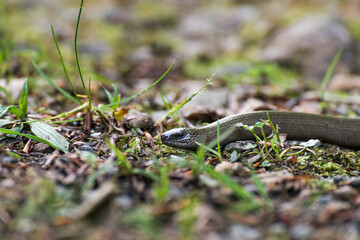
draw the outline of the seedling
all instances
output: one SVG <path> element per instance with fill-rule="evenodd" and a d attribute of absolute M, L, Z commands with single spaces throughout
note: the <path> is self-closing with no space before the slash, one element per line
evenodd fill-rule
<path fill-rule="evenodd" d="M 0 128 L 0 133 L 7 134 L 2 137 L 13 137 L 16 135 L 22 136 L 47 144 L 50 146 L 63 152 L 68 152 L 69 143 L 67 141 L 65 137 L 60 134 L 51 126 L 45 123 L 33 120 L 27 118 L 27 98 L 29 93 L 29 89 L 28 80 L 26 79 L 24 83 L 20 98 L 18 107 L 13 105 L 7 106 L 0 106 L 0 119 L 7 113 L 11 113 L 15 116 L 15 120 L 9 121 L 1 126 L 13 125 L 10 129 L 6 128 Z M 21 133 L 24 124 L 28 124 L 35 135 Z"/>

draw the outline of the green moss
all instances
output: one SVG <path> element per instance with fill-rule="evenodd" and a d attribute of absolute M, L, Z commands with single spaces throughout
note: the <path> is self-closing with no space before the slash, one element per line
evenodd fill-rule
<path fill-rule="evenodd" d="M 323 177 L 330 177 L 338 175 L 349 176 L 354 175 L 353 170 L 360 170 L 360 152 L 354 152 L 350 150 L 344 149 L 340 149 L 336 146 L 332 146 L 328 148 L 321 148 L 315 149 L 315 155 L 306 155 L 299 157 L 297 163 L 300 164 L 296 167 L 296 171 L 298 174 L 313 175 L 319 175 Z"/>

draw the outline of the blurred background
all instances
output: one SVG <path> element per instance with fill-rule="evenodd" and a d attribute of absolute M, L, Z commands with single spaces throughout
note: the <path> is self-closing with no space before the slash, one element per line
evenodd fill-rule
<path fill-rule="evenodd" d="M 356 91 L 360 85 L 360 1 L 356 0 L 339 1 L 333 0 L 284 1 L 198 0 L 186 0 L 182 1 L 168 0 L 106 0 L 102 1 L 86 0 L 81 18 L 78 41 L 80 60 L 85 80 L 92 78 L 94 99 L 100 102 L 106 101 L 102 91 L 97 91 L 99 82 L 106 86 L 116 83 L 122 96 L 128 96 L 145 88 L 163 74 L 175 59 L 179 59 L 174 68 L 163 83 L 162 89 L 167 93 L 174 90 L 175 85 L 178 92 L 170 100 L 177 101 L 182 93 L 196 89 L 199 84 L 191 80 L 204 80 L 215 73 L 213 81 L 216 88 L 223 87 L 231 90 L 253 86 L 259 86 L 253 91 L 259 91 L 266 95 L 279 96 L 310 89 L 318 89 L 332 60 L 339 49 L 344 49 L 334 75 L 332 87 L 335 91 Z M 69 89 L 62 68 L 60 60 L 51 32 L 52 24 L 72 80 L 80 87 L 75 58 L 73 42 L 80 1 L 66 0 L 59 1 L 49 0 L 6 0 L 0 2 L 0 85 L 5 86 L 22 86 L 18 83 L 25 77 L 30 78 L 31 89 L 35 102 L 40 105 L 55 101 L 53 95 L 55 91 L 41 78 L 32 65 L 32 60 L 63 89 Z M 13 90 L 12 96 L 16 98 L 19 89 L 7 87 Z M 1 95 L 0 103 L 5 103 L 6 99 Z"/>

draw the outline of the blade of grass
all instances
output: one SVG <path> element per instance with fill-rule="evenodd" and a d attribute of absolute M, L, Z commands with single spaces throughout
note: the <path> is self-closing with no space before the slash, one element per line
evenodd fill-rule
<path fill-rule="evenodd" d="M 251 192 L 247 191 L 244 187 L 237 183 L 229 176 L 223 173 L 222 173 L 215 171 L 212 167 L 206 166 L 204 163 L 204 169 L 207 174 L 217 180 L 221 183 L 233 190 L 234 193 L 238 198 L 248 202 L 254 202 L 255 205 L 255 201 L 254 197 Z"/>
<path fill-rule="evenodd" d="M 180 109 L 187 103 L 189 102 L 198 94 L 209 85 L 211 85 L 212 76 L 214 76 L 213 74 L 210 78 L 206 79 L 206 83 L 196 92 L 194 93 L 188 98 L 183 101 L 179 104 L 174 106 L 162 119 L 163 122 L 168 116 L 172 115 Z"/>
<path fill-rule="evenodd" d="M 197 153 L 192 155 L 195 159 L 195 161 L 191 161 L 191 166 L 190 164 L 191 169 L 196 176 L 200 175 L 201 173 L 205 173 L 219 182 L 225 186 L 230 188 L 238 198 L 244 201 L 244 203 L 248 204 L 250 208 L 255 209 L 261 206 L 255 199 L 252 193 L 246 190 L 243 186 L 236 182 L 229 176 L 227 174 L 215 171 L 212 166 L 207 166 L 203 161 L 205 154 L 204 148 L 198 148 Z M 217 152 L 214 153 L 217 154 Z"/>
<path fill-rule="evenodd" d="M 51 25 L 51 29 L 54 41 L 60 57 L 64 72 L 67 80 L 69 84 L 70 85 L 74 95 L 79 102 L 80 102 L 79 97 L 78 99 L 77 94 L 75 88 L 74 88 L 69 76 L 67 70 L 62 54 L 58 44 L 56 36 L 54 30 L 53 25 Z"/>
<path fill-rule="evenodd" d="M 83 5 L 84 0 L 81 0 L 78 16 L 77 21 L 75 32 L 74 44 L 76 60 L 79 74 L 82 85 L 85 92 L 89 100 L 90 98 L 89 93 L 85 85 L 84 79 L 83 78 L 81 69 L 79 59 L 77 46 L 77 42 L 78 30 L 81 16 Z"/>
<path fill-rule="evenodd" d="M 218 157 L 219 157 L 220 160 L 221 156 L 219 153 L 219 152 L 216 151 L 210 147 L 206 145 L 199 142 L 197 142 L 195 141 L 196 144 L 202 148 L 214 154 Z"/>
<path fill-rule="evenodd" d="M 164 95 L 161 91 L 160 93 L 160 96 L 164 105 L 167 110 L 171 110 L 172 106 L 172 105 L 171 101 L 169 104 L 165 99 Z"/>
<path fill-rule="evenodd" d="M 19 108 L 21 112 L 21 120 L 24 121 L 27 115 L 27 97 L 29 93 L 29 90 L 28 79 L 26 78 L 24 83 L 23 86 L 19 101 Z"/>
<path fill-rule="evenodd" d="M 322 106 L 324 108 L 326 108 L 326 105 L 324 101 L 325 89 L 331 77 L 336 66 L 342 55 L 343 51 L 343 47 L 341 47 L 337 52 L 330 64 L 323 79 L 321 86 L 321 92 L 320 96 L 322 101 L 323 101 Z"/>
<path fill-rule="evenodd" d="M 77 118 L 73 119 L 66 120 L 56 121 L 52 121 L 51 124 L 60 124 L 65 123 L 74 122 L 78 121 L 79 122 L 83 120 L 83 118 Z"/>
<path fill-rule="evenodd" d="M 139 93 L 136 94 L 130 97 L 126 98 L 122 100 L 120 100 L 110 104 L 99 106 L 101 107 L 94 108 L 94 112 L 96 110 L 103 110 L 109 107 L 111 107 L 117 104 L 123 103 L 131 100 L 147 92 L 151 89 L 166 76 L 173 67 L 177 60 L 175 58 L 175 60 L 173 63 L 161 77 L 157 80 L 150 86 L 144 90 Z"/>
<path fill-rule="evenodd" d="M 63 113 L 61 113 L 55 116 L 42 119 L 38 120 L 39 121 L 45 121 L 61 118 L 66 118 L 83 109 L 87 107 L 88 105 L 87 101 L 86 103 L 82 104 L 82 105 L 75 108 L 67 112 Z"/>

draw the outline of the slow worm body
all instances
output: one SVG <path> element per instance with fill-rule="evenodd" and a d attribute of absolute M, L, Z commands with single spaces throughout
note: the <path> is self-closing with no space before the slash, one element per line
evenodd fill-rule
<path fill-rule="evenodd" d="M 219 120 L 220 131 L 220 135 L 227 132 L 226 137 L 219 142 L 222 145 L 239 140 L 247 140 L 254 139 L 253 135 L 248 131 L 242 128 L 236 126 L 237 124 L 252 125 L 262 120 L 267 120 L 267 113 L 274 125 L 278 125 L 280 133 L 286 133 L 289 140 L 300 140 L 319 139 L 325 142 L 351 148 L 360 148 L 360 119 L 356 119 L 304 113 L 280 111 L 260 111 L 228 116 Z M 179 128 L 170 130 L 162 134 L 161 139 L 164 144 L 174 147 L 195 150 L 199 147 L 196 142 L 207 144 L 217 138 L 217 121 L 210 124 L 197 128 Z M 270 129 L 268 129 L 267 134 L 270 134 Z"/>

